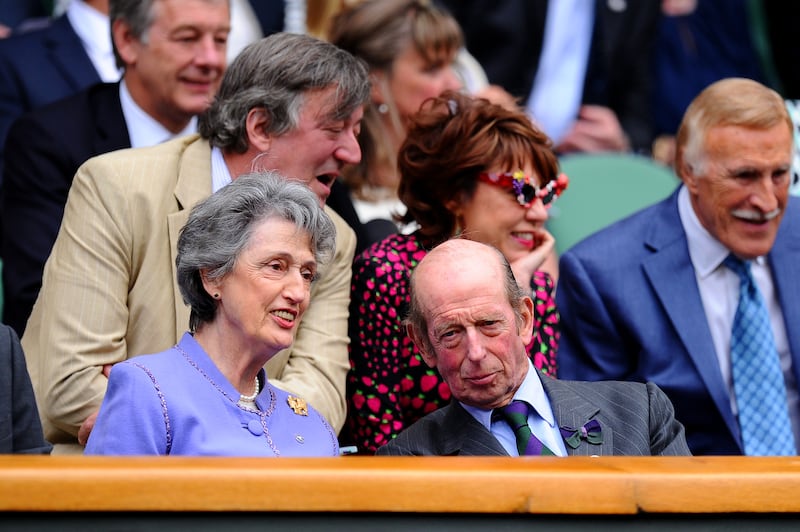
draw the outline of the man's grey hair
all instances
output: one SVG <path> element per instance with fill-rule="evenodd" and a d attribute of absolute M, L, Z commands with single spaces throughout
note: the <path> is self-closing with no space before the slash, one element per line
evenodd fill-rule
<path fill-rule="evenodd" d="M 201 271 L 205 271 L 207 280 L 220 279 L 232 271 L 240 254 L 248 245 L 255 228 L 263 221 L 276 218 L 292 222 L 300 231 L 310 235 L 311 249 L 318 264 L 327 263 L 335 252 L 335 226 L 320 205 L 318 197 L 306 186 L 298 182 L 289 180 L 276 172 L 261 172 L 241 176 L 194 207 L 179 236 L 176 261 L 178 283 L 184 302 L 191 307 L 189 329 L 194 332 L 201 323 L 213 322 L 218 302 L 204 289 Z"/>
<path fill-rule="evenodd" d="M 280 135 L 296 128 L 305 95 L 312 91 L 336 87 L 335 98 L 329 104 L 331 120 L 344 120 L 369 100 L 368 72 L 364 63 L 349 53 L 329 43 L 307 35 L 284 33 L 276 33 L 247 46 L 228 67 L 218 92 L 210 107 L 199 119 L 198 130 L 201 136 L 209 140 L 211 145 L 243 154 L 249 147 L 246 119 L 251 110 L 260 108 L 266 112 L 268 119 L 266 133 Z"/>

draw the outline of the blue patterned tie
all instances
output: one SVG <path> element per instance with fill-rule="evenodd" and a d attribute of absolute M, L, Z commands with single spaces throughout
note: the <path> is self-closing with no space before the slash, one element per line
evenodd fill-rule
<path fill-rule="evenodd" d="M 785 384 L 766 306 L 760 292 L 751 275 L 750 262 L 745 262 L 730 254 L 723 263 L 740 277 L 740 296 L 732 327 L 731 346 L 731 359 L 734 387 L 745 454 L 750 456 L 795 455 L 796 449 L 788 412 Z"/>
<path fill-rule="evenodd" d="M 554 455 L 554 453 L 537 438 L 533 434 L 527 421 L 528 413 L 528 404 L 522 401 L 512 401 L 511 403 L 494 411 L 497 417 L 504 419 L 510 426 L 513 430 L 517 441 L 517 446 L 520 456 L 529 455 Z"/>

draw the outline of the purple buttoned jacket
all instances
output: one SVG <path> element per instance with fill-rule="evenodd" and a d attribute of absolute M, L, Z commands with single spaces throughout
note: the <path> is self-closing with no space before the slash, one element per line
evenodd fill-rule
<path fill-rule="evenodd" d="M 337 456 L 339 452 L 336 435 L 324 418 L 308 404 L 306 416 L 301 406 L 287 393 L 267 383 L 255 399 L 260 412 L 236 406 L 240 394 L 222 374 L 194 338 L 187 332 L 177 346 L 158 354 L 135 357 L 114 366 L 110 374 L 108 386 L 97 420 L 86 447 L 85 454 L 120 455 L 290 456 Z M 259 377 L 262 382 L 267 382 L 263 369 Z"/>

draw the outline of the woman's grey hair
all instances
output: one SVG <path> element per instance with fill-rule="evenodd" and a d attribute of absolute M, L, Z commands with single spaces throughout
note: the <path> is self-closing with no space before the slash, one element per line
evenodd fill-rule
<path fill-rule="evenodd" d="M 206 280 L 220 279 L 232 271 L 241 252 L 248 246 L 255 227 L 264 220 L 276 218 L 292 222 L 298 229 L 311 237 L 311 249 L 318 264 L 329 262 L 335 250 L 335 228 L 330 218 L 323 210 L 316 195 L 304 185 L 286 178 L 276 172 L 260 172 L 241 176 L 194 207 L 179 236 L 176 261 L 178 283 L 184 302 L 191 307 L 189 329 L 194 332 L 200 324 L 214 321 L 218 302 L 204 289 L 201 271 L 205 271 Z"/>
<path fill-rule="evenodd" d="M 122 20 L 128 27 L 132 35 L 141 42 L 146 44 L 148 40 L 148 33 L 155 19 L 155 4 L 160 0 L 109 0 L 109 20 L 112 27 L 116 20 Z M 112 35 L 112 46 L 115 57 L 117 68 L 123 68 L 126 66 L 119 54 L 113 40 L 113 32 Z M 227 2 L 230 6 L 230 0 L 205 0 L 211 3 Z"/>
<path fill-rule="evenodd" d="M 337 88 L 333 101 L 328 102 L 332 120 L 344 120 L 369 100 L 369 85 L 367 69 L 364 63 L 349 53 L 329 43 L 307 35 L 284 33 L 276 33 L 247 46 L 227 69 L 218 92 L 210 107 L 199 119 L 198 130 L 202 137 L 208 139 L 212 145 L 243 154 L 249 146 L 245 120 L 252 109 L 263 108 L 270 119 L 265 132 L 280 135 L 297 127 L 300 112 L 306 93 L 333 87 Z"/>
<path fill-rule="evenodd" d="M 422 350 L 432 353 L 433 347 L 428 336 L 427 317 L 425 310 L 421 304 L 416 286 L 416 276 L 417 268 L 410 273 L 410 302 L 407 314 L 403 321 L 403 326 L 411 326 L 419 332 L 419 336 L 426 345 L 418 347 Z M 508 302 L 513 309 L 518 326 L 522 326 L 523 318 L 523 299 L 526 295 L 516 280 L 509 262 L 500 250 L 487 244 L 495 253 L 503 271 L 504 290 Z"/>

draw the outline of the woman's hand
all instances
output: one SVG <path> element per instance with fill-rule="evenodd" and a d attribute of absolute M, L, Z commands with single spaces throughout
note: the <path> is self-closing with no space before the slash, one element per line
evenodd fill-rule
<path fill-rule="evenodd" d="M 540 229 L 534 236 L 535 240 L 534 246 L 530 253 L 515 260 L 510 264 L 513 272 L 518 283 L 527 293 L 530 289 L 530 283 L 534 272 L 540 269 L 545 260 L 553 253 L 555 242 L 554 237 L 544 229 Z"/>

